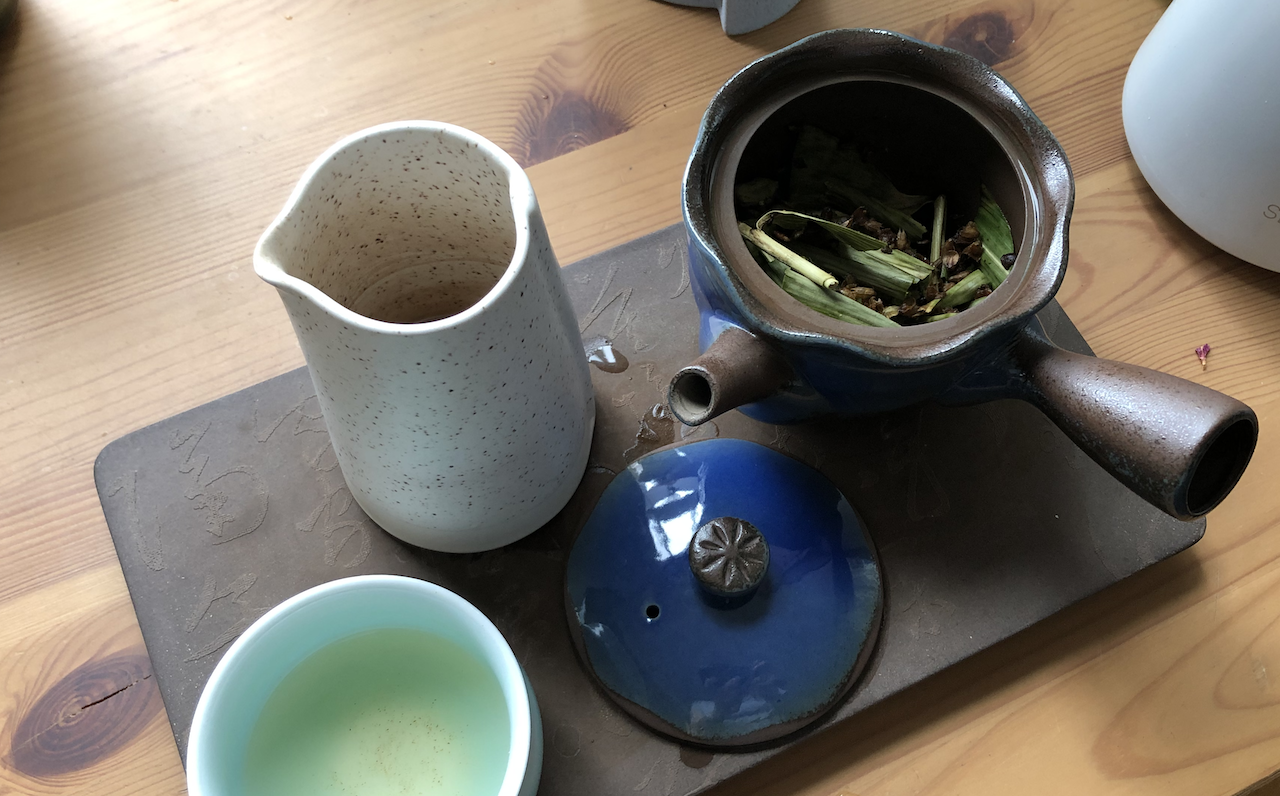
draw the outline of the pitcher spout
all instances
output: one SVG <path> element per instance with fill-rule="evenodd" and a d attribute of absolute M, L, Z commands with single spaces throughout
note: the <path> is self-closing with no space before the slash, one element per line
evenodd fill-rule
<path fill-rule="evenodd" d="M 762 400 L 776 394 L 795 378 L 794 371 L 786 359 L 773 345 L 738 327 L 731 327 L 723 332 L 700 357 L 676 373 L 668 389 L 668 403 L 674 415 L 687 425 L 696 426 L 735 408 Z"/>

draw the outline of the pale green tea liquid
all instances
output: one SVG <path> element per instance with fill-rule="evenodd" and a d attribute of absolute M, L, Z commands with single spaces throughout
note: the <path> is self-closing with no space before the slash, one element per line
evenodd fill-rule
<path fill-rule="evenodd" d="M 450 641 L 417 630 L 385 629 L 360 634 L 323 647 L 288 674 L 267 702 L 249 738 L 244 776 L 244 796 L 326 796 L 330 794 L 475 796 L 497 793 L 506 769 L 510 743 L 510 725 L 500 682 L 479 659 Z"/>

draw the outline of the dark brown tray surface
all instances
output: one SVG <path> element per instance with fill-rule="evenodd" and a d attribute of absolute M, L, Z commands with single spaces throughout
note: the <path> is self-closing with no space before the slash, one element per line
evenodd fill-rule
<path fill-rule="evenodd" d="M 807 462 L 835 481 L 865 520 L 880 555 L 886 592 L 883 626 L 875 653 L 850 697 L 811 731 L 822 730 L 1097 591 L 1196 543 L 1206 522 L 1176 522 L 1130 494 L 1076 448 L 1034 408 L 1012 400 L 959 409 L 924 405 L 880 416 L 773 428 L 734 412 L 696 429 L 685 429 L 657 408 L 672 373 L 696 354 L 697 314 L 688 284 L 683 227 L 673 226 L 566 267 L 564 272 L 585 339 L 607 338 L 631 363 L 621 374 L 592 369 L 598 415 L 591 465 L 570 505 L 548 525 L 518 544 L 484 554 L 454 555 L 417 551 L 379 530 L 354 504 L 343 482 L 305 368 L 293 371 L 137 431 L 106 446 L 95 464 L 97 487 L 180 752 L 185 757 L 188 729 L 200 691 L 224 650 L 253 620 L 289 596 L 334 578 L 367 573 L 401 573 L 439 583 L 478 605 L 502 630 L 533 681 L 547 739 L 541 793 L 551 796 L 641 792 L 694 794 L 771 755 L 779 746 L 743 753 L 689 754 L 628 718 L 597 689 L 574 656 L 563 605 L 563 571 L 571 540 L 610 477 L 634 458 L 664 444 L 719 435 L 758 441 Z M 1068 349 L 1091 352 L 1055 302 L 1040 314 L 1050 337 Z M 999 475 L 1001 494 L 992 496 L 972 480 L 974 472 Z"/>

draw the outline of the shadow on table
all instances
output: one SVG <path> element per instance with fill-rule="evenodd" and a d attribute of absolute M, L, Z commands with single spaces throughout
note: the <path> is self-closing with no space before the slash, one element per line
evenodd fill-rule
<path fill-rule="evenodd" d="M 22 13 L 21 4 L 16 4 L 7 10 L 0 10 L 0 72 L 3 73 L 12 59 L 19 38 L 22 25 Z M 5 5 L 5 0 L 0 0 L 0 9 Z"/>
<path fill-rule="evenodd" d="M 870 708 L 851 721 L 842 722 L 703 792 L 702 796 L 727 796 L 748 791 L 755 796 L 793 796 L 800 793 L 829 793 L 849 784 L 840 779 L 841 772 L 863 767 L 882 754 L 890 755 L 878 765 L 887 765 L 928 748 L 965 724 L 964 714 L 1007 688 L 1012 701 L 1023 691 L 1044 686 L 1037 677 L 1087 649 L 1089 658 L 1106 648 L 1119 643 L 1159 621 L 1172 605 L 1202 588 L 1207 581 L 1198 557 L 1185 553 L 1148 568 Z M 964 764 L 967 750 L 946 754 L 945 771 Z M 1256 792 L 1265 796 L 1280 796 L 1280 781 Z M 885 773 L 892 778 L 896 769 Z"/>

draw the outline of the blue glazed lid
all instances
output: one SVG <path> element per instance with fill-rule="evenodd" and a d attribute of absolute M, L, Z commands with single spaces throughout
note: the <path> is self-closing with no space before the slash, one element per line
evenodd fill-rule
<path fill-rule="evenodd" d="M 783 736 L 817 719 L 849 690 L 866 660 L 878 629 L 882 602 L 880 570 L 864 528 L 850 505 L 830 481 L 804 464 L 758 444 L 735 439 L 712 439 L 654 453 L 638 459 L 609 484 L 573 546 L 567 567 L 567 593 L 572 633 L 588 669 L 625 710 L 656 730 L 685 741 L 720 747 L 754 744 Z M 764 539 L 764 553 L 753 531 Z"/>

